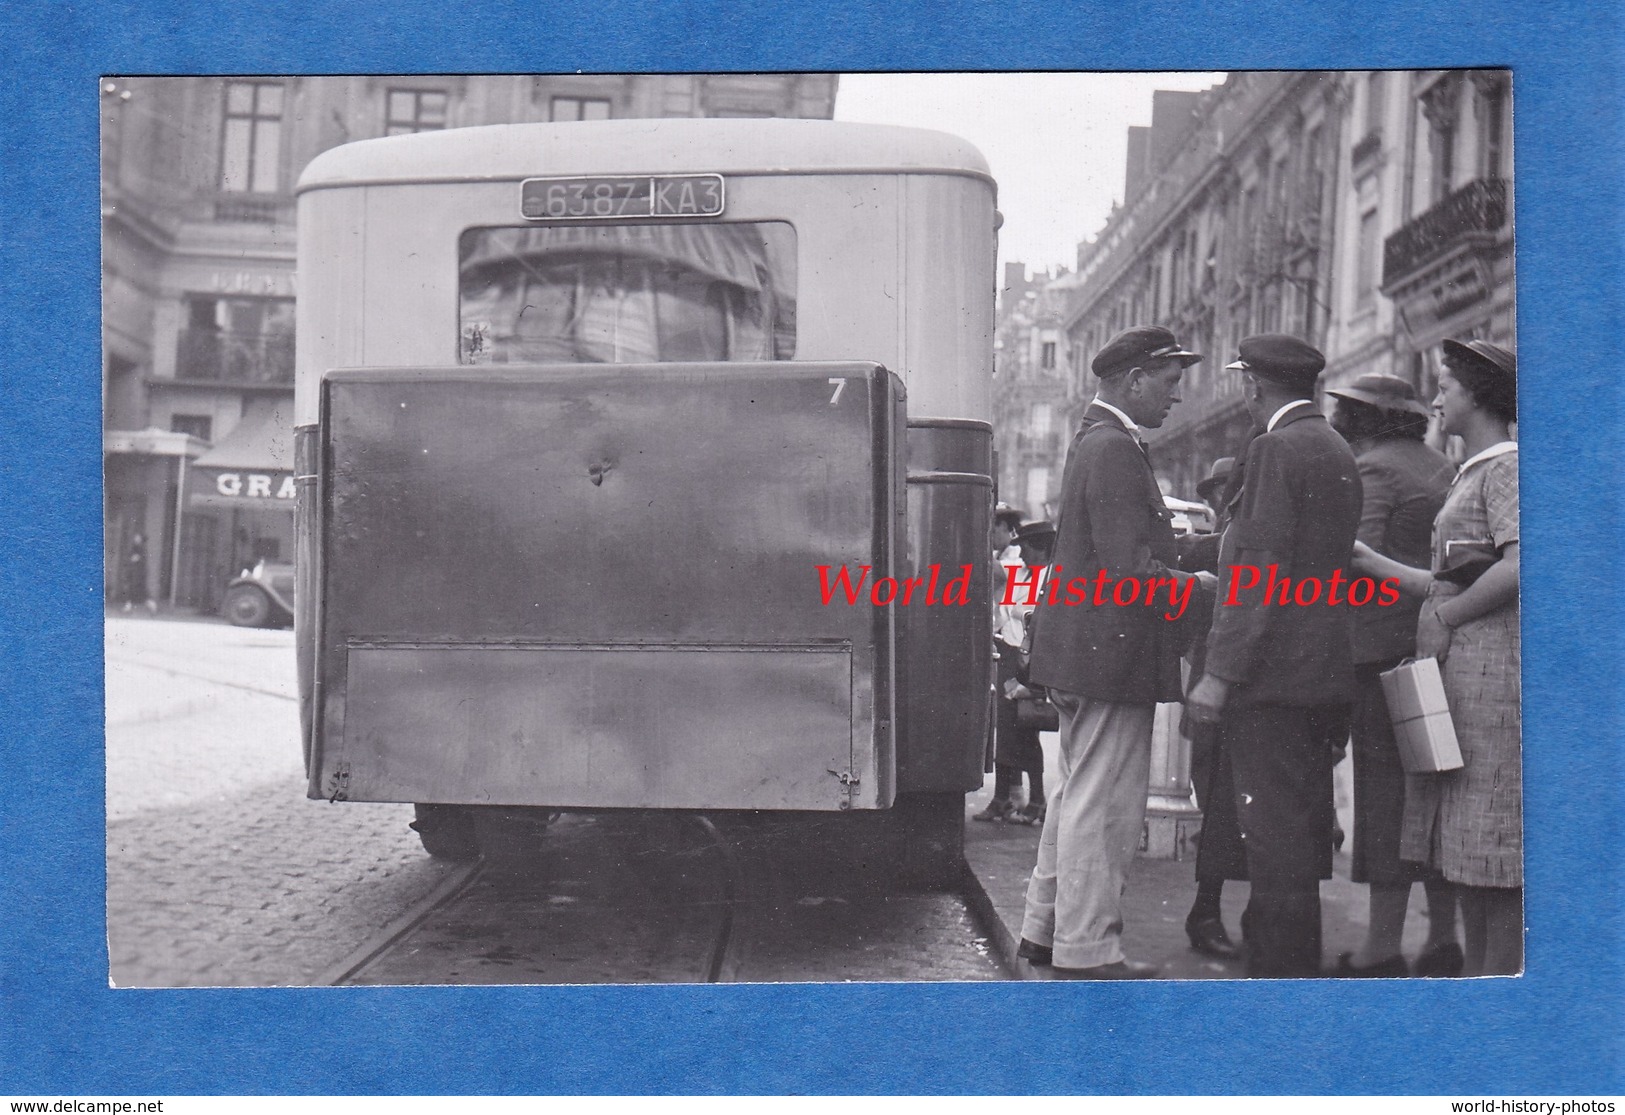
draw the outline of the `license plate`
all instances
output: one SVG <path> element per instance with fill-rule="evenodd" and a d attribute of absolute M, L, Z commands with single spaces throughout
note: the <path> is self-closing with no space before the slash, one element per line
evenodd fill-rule
<path fill-rule="evenodd" d="M 535 221 L 632 218 L 643 217 L 716 217 L 724 210 L 724 180 L 717 174 L 674 176 L 531 178 L 521 182 L 521 211 L 524 218 Z"/>

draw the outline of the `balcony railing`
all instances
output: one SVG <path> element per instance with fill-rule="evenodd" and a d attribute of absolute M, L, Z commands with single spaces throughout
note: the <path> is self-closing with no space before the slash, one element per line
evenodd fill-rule
<path fill-rule="evenodd" d="M 221 193 L 214 197 L 214 219 L 220 223 L 274 224 L 292 221 L 292 199 L 279 194 Z"/>
<path fill-rule="evenodd" d="M 235 333 L 198 329 L 181 330 L 177 352 L 177 378 L 242 384 L 291 385 L 294 380 L 294 335 L 290 333 L 260 334 Z"/>
<path fill-rule="evenodd" d="M 1443 255 L 1466 237 L 1494 233 L 1504 226 L 1506 219 L 1506 182 L 1501 178 L 1474 180 L 1451 194 L 1388 237 L 1384 246 L 1383 285 L 1385 289 Z"/>

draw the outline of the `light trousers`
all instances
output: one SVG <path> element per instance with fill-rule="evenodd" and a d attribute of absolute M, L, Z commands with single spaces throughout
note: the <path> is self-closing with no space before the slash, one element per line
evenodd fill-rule
<path fill-rule="evenodd" d="M 1137 850 L 1144 825 L 1155 705 L 1092 700 L 1058 690 L 1050 691 L 1061 718 L 1058 762 L 1035 865 L 1027 891 L 1022 937 L 1037 944 L 1053 947 L 1053 964 L 1066 968 L 1087 968 L 1122 961 L 1122 897 L 1127 869 Z"/>

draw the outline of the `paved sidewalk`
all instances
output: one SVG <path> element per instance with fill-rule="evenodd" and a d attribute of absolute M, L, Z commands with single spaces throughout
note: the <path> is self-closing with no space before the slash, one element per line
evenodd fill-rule
<path fill-rule="evenodd" d="M 1158 963 L 1165 979 L 1245 978 L 1242 961 L 1220 961 L 1197 953 L 1190 948 L 1182 924 L 1195 893 L 1194 866 L 1191 862 L 1139 858 L 1130 869 L 1125 900 L 1125 952 L 1133 959 Z M 1047 978 L 1044 970 L 1016 960 L 1027 881 L 1034 863 L 1040 830 L 1037 826 L 966 821 L 966 858 L 994 916 L 988 919 L 994 945 L 1012 971 L 1024 978 Z M 1366 918 L 1366 886 L 1348 881 L 1349 857 L 1341 852 L 1334 859 L 1334 878 L 1321 884 L 1324 954 L 1328 967 L 1341 952 L 1354 950 L 1364 937 Z M 1419 886 L 1414 891 L 1404 938 L 1406 954 L 1413 958 L 1420 951 L 1426 932 L 1423 891 Z M 1239 917 L 1247 902 L 1248 886 L 1244 881 L 1225 884 L 1223 903 L 1226 926 L 1239 943 Z M 979 811 L 991 796 L 990 785 L 967 799 L 968 814 Z"/>

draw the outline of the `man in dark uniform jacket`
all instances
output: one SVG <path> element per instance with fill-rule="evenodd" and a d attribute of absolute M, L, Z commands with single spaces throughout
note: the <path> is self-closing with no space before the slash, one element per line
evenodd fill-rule
<path fill-rule="evenodd" d="M 1068 452 L 1057 525 L 1058 534 L 1048 581 L 1058 605 L 1039 607 L 1034 618 L 1030 681 L 1048 688 L 1062 719 L 1057 768 L 1035 866 L 1027 893 L 1020 954 L 1038 964 L 1053 963 L 1057 975 L 1084 978 L 1139 978 L 1155 974 L 1155 967 L 1126 959 L 1121 948 L 1123 875 L 1138 845 L 1145 809 L 1155 703 L 1180 700 L 1178 625 L 1167 619 L 1174 593 L 1198 576 L 1178 570 L 1174 536 L 1139 430 L 1160 425 L 1177 400 L 1182 370 L 1201 358 L 1181 348 L 1170 331 L 1140 326 L 1115 336 L 1091 362 L 1101 385 Z M 1150 579 L 1159 578 L 1158 604 L 1145 606 Z M 1130 579 L 1139 581 L 1134 600 L 1115 593 Z"/>
<path fill-rule="evenodd" d="M 1199 722 L 1219 723 L 1219 743 L 1231 760 L 1239 823 L 1246 847 L 1251 894 L 1246 920 L 1249 974 L 1268 977 L 1311 976 L 1320 973 L 1321 925 L 1318 883 L 1331 875 L 1333 802 L 1330 738 L 1347 730 L 1348 709 L 1355 692 L 1349 608 L 1330 604 L 1334 576 L 1346 600 L 1348 568 L 1362 507 L 1361 484 L 1353 454 L 1310 400 L 1325 358 L 1316 349 L 1291 336 L 1269 334 L 1242 340 L 1239 360 L 1227 367 L 1243 375 L 1245 404 L 1260 431 L 1246 449 L 1241 483 L 1221 545 L 1218 594 L 1206 650 L 1205 673 L 1187 696 L 1187 712 Z"/>
<path fill-rule="evenodd" d="M 1188 717 L 1181 717 L 1181 732 L 1189 739 L 1191 780 L 1202 818 L 1195 868 L 1197 892 L 1184 926 L 1193 950 L 1222 959 L 1238 959 L 1243 953 L 1229 936 L 1222 918 L 1222 894 L 1225 881 L 1247 879 L 1246 853 L 1235 814 L 1235 797 L 1229 759 L 1217 745 L 1217 724 L 1196 724 Z M 1197 495 L 1215 511 L 1214 533 L 1181 536 L 1181 568 L 1218 572 L 1219 544 L 1228 521 L 1232 498 L 1239 489 L 1241 470 L 1235 458 L 1222 456 L 1213 463 L 1208 477 L 1197 485 Z M 1200 613 L 1187 655 L 1193 682 L 1201 676 L 1212 611 Z"/>

